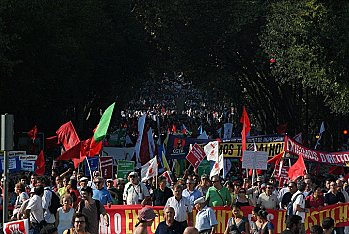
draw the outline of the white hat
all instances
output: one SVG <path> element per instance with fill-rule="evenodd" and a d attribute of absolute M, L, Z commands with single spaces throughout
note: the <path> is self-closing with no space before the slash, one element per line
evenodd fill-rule
<path fill-rule="evenodd" d="M 35 193 L 35 187 L 33 187 L 32 189 L 31 187 L 30 193 Z"/>
<path fill-rule="evenodd" d="M 86 181 L 90 180 L 86 177 L 81 177 L 83 178 L 80 178 L 79 182 Z"/>
<path fill-rule="evenodd" d="M 201 204 L 205 202 L 206 201 L 204 197 L 201 197 L 199 198 L 194 201 L 194 205 L 197 204 Z"/>
<path fill-rule="evenodd" d="M 131 176 L 138 176 L 138 173 L 136 172 L 132 172 L 128 175 Z"/>

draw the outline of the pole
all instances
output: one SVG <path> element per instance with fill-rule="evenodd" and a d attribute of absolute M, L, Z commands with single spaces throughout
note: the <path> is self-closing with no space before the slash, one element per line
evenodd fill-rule
<path fill-rule="evenodd" d="M 9 196 L 8 192 L 9 188 L 9 182 L 8 178 L 9 174 L 9 159 L 8 152 L 9 150 L 13 150 L 13 130 L 14 120 L 13 115 L 5 114 L 6 115 L 1 115 L 1 148 L 4 152 L 4 166 L 3 170 L 4 176 L 3 202 L 3 223 L 9 222 L 8 221 L 8 210 Z"/>

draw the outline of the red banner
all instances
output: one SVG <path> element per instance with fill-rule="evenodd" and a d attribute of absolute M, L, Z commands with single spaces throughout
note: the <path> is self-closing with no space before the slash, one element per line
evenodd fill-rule
<path fill-rule="evenodd" d="M 110 227 L 100 226 L 100 234 L 112 233 L 121 234 L 132 234 L 135 226 L 137 222 L 138 212 L 142 207 L 138 205 L 130 205 L 126 206 L 122 205 L 118 206 L 114 205 L 110 208 L 105 207 L 110 218 Z M 321 225 L 322 220 L 326 217 L 332 217 L 335 221 L 336 228 L 337 227 L 349 226 L 349 204 L 343 204 L 328 206 L 321 209 L 311 209 L 309 213 L 306 214 L 305 223 L 306 232 L 309 233 L 309 229 L 314 225 Z M 274 233 L 281 233 L 285 228 L 285 211 L 271 210 L 267 210 L 269 214 L 268 217 L 270 221 L 274 224 L 275 229 Z M 228 219 L 232 216 L 232 212 L 229 208 L 217 207 L 214 210 L 218 221 L 217 234 L 224 233 Z M 163 215 L 163 207 L 152 207 L 157 215 L 152 226 L 148 228 L 148 233 L 155 233 L 156 228 L 160 222 L 164 220 Z M 253 207 L 242 207 L 242 211 L 245 217 L 247 217 L 251 221 Z M 196 211 L 194 210 L 194 217 L 196 217 Z M 102 219 L 101 223 L 103 223 Z"/>
<path fill-rule="evenodd" d="M 298 155 L 298 156 L 302 154 L 305 160 L 317 162 L 336 165 L 340 164 L 342 165 L 347 163 L 345 162 L 349 162 L 349 151 L 337 152 L 323 152 L 309 149 L 296 142 L 296 141 L 291 138 L 287 137 L 285 137 L 286 147 L 285 151 L 291 154 Z"/>
<path fill-rule="evenodd" d="M 192 147 L 191 151 L 190 151 L 186 157 L 186 158 L 191 164 L 195 169 L 199 166 L 202 161 L 206 156 L 206 154 L 202 148 L 196 143 L 192 146 Z"/>

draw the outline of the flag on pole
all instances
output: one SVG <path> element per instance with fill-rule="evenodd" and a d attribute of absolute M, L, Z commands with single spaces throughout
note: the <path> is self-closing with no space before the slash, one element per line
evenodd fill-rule
<path fill-rule="evenodd" d="M 292 181 L 296 179 L 299 176 L 303 176 L 305 175 L 306 167 L 303 159 L 303 155 L 301 154 L 300 153 L 298 160 L 289 168 L 289 172 L 288 173 L 289 177 Z"/>
<path fill-rule="evenodd" d="M 62 144 L 63 144 L 64 148 L 66 151 L 68 150 L 79 143 L 80 141 L 80 140 L 71 121 L 69 121 L 61 126 L 56 132 L 56 133 L 58 137 L 58 141 Z"/>
<path fill-rule="evenodd" d="M 243 111 L 242 116 L 240 120 L 240 123 L 242 123 L 242 133 L 241 131 L 242 139 L 242 151 L 243 153 L 246 149 L 246 138 L 248 134 L 250 131 L 250 122 L 245 106 L 243 106 Z"/>
<path fill-rule="evenodd" d="M 158 169 L 157 158 L 155 157 L 148 162 L 142 166 L 141 171 L 141 175 L 142 181 L 144 181 L 150 178 L 158 175 Z"/>
<path fill-rule="evenodd" d="M 171 174 L 170 171 L 166 171 L 162 174 L 161 175 L 161 176 L 166 178 L 166 183 L 169 188 L 171 186 L 173 182 L 171 178 Z"/>
<path fill-rule="evenodd" d="M 233 124 L 231 123 L 225 123 L 224 126 L 224 134 L 223 139 L 230 139 L 232 138 Z"/>
<path fill-rule="evenodd" d="M 141 162 L 140 154 L 142 141 L 144 128 L 146 116 L 146 114 L 143 114 L 138 120 L 138 136 L 135 148 L 136 156 L 136 160 L 138 168 L 139 168 L 139 165 Z"/>
<path fill-rule="evenodd" d="M 210 142 L 204 146 L 204 150 L 208 161 L 216 161 L 218 160 L 219 152 L 219 142 L 217 141 L 214 141 Z"/>
<path fill-rule="evenodd" d="M 36 174 L 41 176 L 45 174 L 45 162 L 44 153 L 42 149 L 38 156 L 37 161 L 36 159 L 35 164 L 37 167 L 35 171 Z"/>
<path fill-rule="evenodd" d="M 104 112 L 100 120 L 96 130 L 93 137 L 96 142 L 100 142 L 101 141 L 105 138 L 110 122 L 114 108 L 115 104 L 115 102 L 109 106 Z"/>
<path fill-rule="evenodd" d="M 214 164 L 212 169 L 211 170 L 210 174 L 210 178 L 215 175 L 219 175 L 221 170 L 224 169 L 224 165 L 223 154 L 219 155 L 217 160 Z"/>
<path fill-rule="evenodd" d="M 293 137 L 294 140 L 300 144 L 303 144 L 302 133 L 301 131 L 300 133 L 299 133 Z"/>
<path fill-rule="evenodd" d="M 155 143 L 154 141 L 152 128 L 150 127 L 147 133 L 148 142 L 148 146 L 150 158 L 153 158 L 155 153 Z"/>
<path fill-rule="evenodd" d="M 322 121 L 320 128 L 319 134 L 319 138 L 318 139 L 315 146 L 315 148 L 316 150 L 319 145 L 320 145 L 320 141 L 322 137 L 323 133 L 325 130 L 324 121 Z"/>

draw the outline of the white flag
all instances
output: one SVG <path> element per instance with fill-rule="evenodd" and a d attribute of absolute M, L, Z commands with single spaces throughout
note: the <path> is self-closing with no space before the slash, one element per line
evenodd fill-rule
<path fill-rule="evenodd" d="M 233 124 L 231 123 L 225 123 L 224 126 L 224 135 L 223 139 L 231 139 L 232 137 Z"/>
<path fill-rule="evenodd" d="M 206 146 L 205 144 L 204 149 L 208 161 L 216 161 L 218 160 L 219 150 L 219 142 L 217 141 L 211 141 L 213 142 L 209 142 Z"/>
<path fill-rule="evenodd" d="M 218 156 L 218 160 L 214 163 L 213 167 L 210 173 L 210 178 L 215 175 L 219 175 L 221 170 L 225 167 L 224 166 L 223 154 L 222 154 Z"/>
<path fill-rule="evenodd" d="M 141 171 L 141 175 L 142 181 L 148 180 L 150 178 L 158 175 L 158 168 L 157 161 L 157 157 L 155 157 L 148 162 L 142 166 Z"/>

